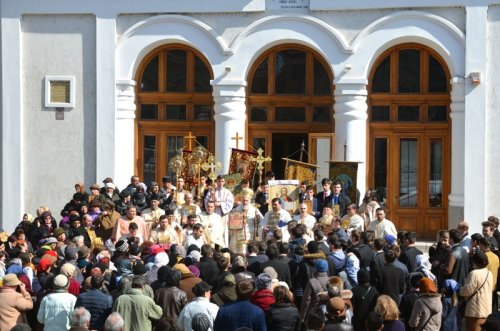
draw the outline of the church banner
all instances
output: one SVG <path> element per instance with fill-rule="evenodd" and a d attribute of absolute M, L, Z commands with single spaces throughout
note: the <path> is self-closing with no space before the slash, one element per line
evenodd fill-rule
<path fill-rule="evenodd" d="M 239 185 L 242 178 L 240 173 L 233 173 L 235 174 L 225 175 L 223 176 L 225 180 L 225 188 L 229 190 L 232 194 L 238 193 L 234 191 Z"/>
<path fill-rule="evenodd" d="M 316 178 L 317 170 L 319 166 L 295 160 L 285 158 L 281 158 L 286 161 L 284 176 L 284 179 L 296 179 L 300 182 L 305 181 L 310 185 L 314 185 L 316 182 Z"/>
<path fill-rule="evenodd" d="M 282 208 L 288 211 L 291 215 L 297 210 L 299 201 L 299 195 L 298 197 L 299 189 L 299 180 L 268 180 L 270 196 L 271 199 L 280 198 L 281 202 Z M 271 206 L 269 206 L 269 207 L 271 211 Z"/>
<path fill-rule="evenodd" d="M 357 196 L 357 184 L 358 162 L 334 161 L 329 161 L 329 177 L 333 182 L 340 181 L 342 186 L 342 191 L 347 194 L 352 202 L 354 203 L 358 201 Z"/>
<path fill-rule="evenodd" d="M 238 173 L 241 174 L 241 178 L 247 180 L 251 183 L 255 172 L 256 166 L 256 162 L 252 161 L 252 157 L 256 157 L 258 155 L 256 152 L 236 149 L 232 147 L 229 169 L 229 175 Z"/>

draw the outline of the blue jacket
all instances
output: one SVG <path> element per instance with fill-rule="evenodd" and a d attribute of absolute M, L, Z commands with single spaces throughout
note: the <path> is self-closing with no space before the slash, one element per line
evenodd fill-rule
<path fill-rule="evenodd" d="M 101 290 L 92 289 L 91 291 L 81 293 L 77 298 L 75 305 L 75 307 L 83 307 L 89 311 L 91 315 L 90 325 L 89 329 L 94 330 L 99 330 L 103 329 L 105 321 L 111 312 L 112 308 L 113 300 L 111 296 L 102 292 Z"/>
<path fill-rule="evenodd" d="M 265 316 L 263 310 L 247 300 L 226 304 L 224 304 L 219 310 L 214 323 L 214 331 L 233 331 L 241 327 L 247 327 L 255 331 L 267 331 Z"/>

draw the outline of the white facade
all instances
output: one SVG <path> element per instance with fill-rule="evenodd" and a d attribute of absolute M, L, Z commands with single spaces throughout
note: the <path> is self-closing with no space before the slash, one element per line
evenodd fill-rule
<path fill-rule="evenodd" d="M 345 141 L 350 147 L 347 160 L 366 162 L 367 88 L 369 74 L 376 59 L 390 47 L 407 42 L 415 42 L 428 46 L 443 58 L 452 76 L 451 107 L 452 144 L 451 191 L 449 198 L 449 227 L 464 218 L 472 224 L 472 233 L 480 231 L 480 223 L 490 214 L 500 215 L 500 208 L 495 199 L 500 193 L 500 176 L 496 176 L 495 168 L 500 161 L 500 135 L 499 97 L 496 92 L 500 75 L 500 33 L 500 1 L 472 0 L 441 0 L 437 8 L 434 1 L 398 1 L 396 8 L 393 1 L 343 1 L 320 0 L 298 1 L 272 0 L 188 0 L 175 2 L 154 0 L 107 2 L 96 0 L 2 0 L 0 4 L 2 137 L 1 218 L 4 228 L 11 231 L 25 212 L 33 213 L 40 204 L 59 212 L 73 193 L 73 184 L 83 180 L 87 186 L 111 176 L 119 188 L 125 187 L 134 171 L 135 76 L 139 65 L 148 53 L 160 45 L 168 43 L 180 43 L 194 48 L 206 57 L 214 74 L 213 87 L 216 133 L 216 158 L 227 166 L 230 158 L 228 146 L 236 144 L 229 138 L 246 130 L 246 87 L 249 70 L 259 56 L 274 46 L 285 43 L 297 43 L 315 50 L 330 64 L 334 80 L 336 150 L 342 150 Z M 55 110 L 44 108 L 43 78 L 48 75 L 74 76 L 76 81 L 76 106 L 66 111 L 64 120 L 55 121 Z M 357 188 L 363 193 L 366 187 L 366 165 L 361 162 Z M 474 86 L 469 78 L 470 72 L 480 72 L 481 83 Z"/>

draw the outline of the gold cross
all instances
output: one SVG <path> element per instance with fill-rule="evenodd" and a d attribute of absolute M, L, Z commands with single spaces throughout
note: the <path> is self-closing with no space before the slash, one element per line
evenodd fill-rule
<path fill-rule="evenodd" d="M 204 171 L 206 171 L 210 170 L 210 174 L 209 172 L 208 176 L 213 182 L 217 178 L 216 171 L 220 170 L 222 168 L 222 164 L 221 163 L 216 161 L 214 156 L 210 155 L 205 163 L 202 164 L 201 167 Z"/>
<path fill-rule="evenodd" d="M 252 157 L 251 160 L 256 162 L 257 164 L 257 169 L 259 172 L 259 183 L 262 182 L 262 171 L 264 168 L 263 163 L 267 162 L 271 162 L 273 160 L 269 156 L 265 157 L 262 155 L 264 151 L 260 148 L 257 150 L 258 156 L 256 157 Z"/>
<path fill-rule="evenodd" d="M 184 137 L 187 141 L 187 147 L 188 149 L 186 150 L 192 151 L 192 144 L 193 146 L 192 140 L 195 140 L 196 138 L 196 136 L 192 136 L 191 130 L 190 132 L 189 130 L 188 136 L 184 136 Z"/>
<path fill-rule="evenodd" d="M 235 137 L 231 137 L 231 140 L 236 140 L 236 149 L 239 149 L 239 140 L 243 140 L 243 137 L 239 137 L 238 131 L 237 133 L 236 131 L 236 135 Z"/>

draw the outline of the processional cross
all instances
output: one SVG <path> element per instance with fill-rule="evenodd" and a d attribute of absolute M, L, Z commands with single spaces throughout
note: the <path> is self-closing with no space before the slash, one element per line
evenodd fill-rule
<path fill-rule="evenodd" d="M 259 172 L 259 183 L 263 182 L 262 181 L 262 173 L 264 169 L 263 163 L 272 161 L 272 158 L 268 157 L 265 157 L 262 155 L 264 152 L 261 147 L 257 150 L 258 156 L 256 157 L 251 157 L 251 160 L 256 162 L 257 164 L 257 169 Z"/>
<path fill-rule="evenodd" d="M 206 171 L 210 170 L 210 174 L 209 172 L 208 176 L 213 182 L 217 178 L 216 171 L 220 170 L 222 168 L 222 164 L 220 162 L 216 161 L 214 156 L 210 155 L 205 163 L 202 164 L 201 167 L 204 171 Z"/>
<path fill-rule="evenodd" d="M 236 149 L 239 149 L 239 140 L 243 140 L 243 137 L 240 137 L 237 131 L 235 137 L 231 137 L 231 140 L 236 140 Z"/>
<path fill-rule="evenodd" d="M 187 141 L 187 150 L 192 151 L 193 141 L 194 140 L 196 139 L 196 136 L 193 136 L 190 130 L 188 133 L 188 136 L 184 136 L 184 137 Z"/>

